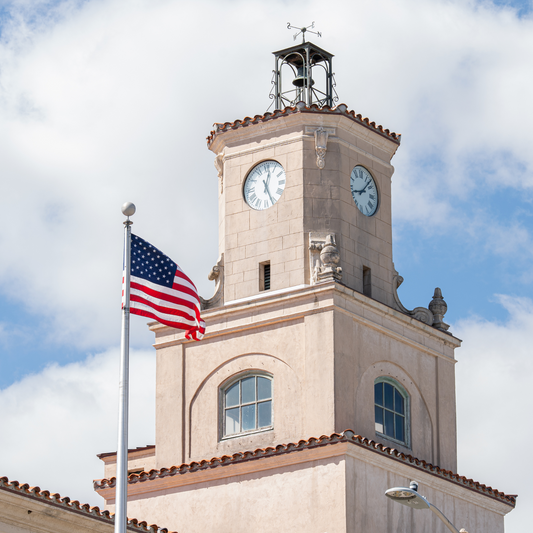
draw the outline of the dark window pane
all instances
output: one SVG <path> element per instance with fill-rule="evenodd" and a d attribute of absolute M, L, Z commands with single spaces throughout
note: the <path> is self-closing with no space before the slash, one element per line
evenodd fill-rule
<path fill-rule="evenodd" d="M 383 383 L 380 382 L 375 384 L 375 404 L 383 406 Z"/>
<path fill-rule="evenodd" d="M 225 430 L 225 434 L 228 435 L 234 434 L 240 432 L 239 413 L 239 407 L 231 409 L 226 410 Z"/>
<path fill-rule="evenodd" d="M 385 415 L 385 429 L 384 434 L 386 435 L 394 438 L 394 414 L 390 411 L 386 411 L 386 409 L 384 413 Z"/>
<path fill-rule="evenodd" d="M 270 426 L 272 422 L 272 418 L 271 413 L 272 408 L 271 401 L 267 401 L 258 404 L 258 428 Z"/>
<path fill-rule="evenodd" d="M 400 441 L 404 442 L 405 441 L 404 430 L 404 417 L 397 414 L 395 416 L 396 427 L 395 425 L 395 438 Z"/>
<path fill-rule="evenodd" d="M 242 384 L 242 404 L 247 403 L 255 401 L 256 397 L 255 388 L 255 377 L 244 378 L 241 382 Z"/>
<path fill-rule="evenodd" d="M 383 420 L 383 409 L 377 406 L 375 406 L 375 430 L 380 433 L 384 433 Z"/>
<path fill-rule="evenodd" d="M 394 409 L 393 404 L 393 397 L 394 389 L 392 385 L 388 383 L 384 383 L 384 406 L 388 409 L 392 410 Z"/>
<path fill-rule="evenodd" d="M 228 389 L 227 388 L 226 395 L 226 400 L 225 406 L 227 407 L 231 407 L 235 406 L 239 404 L 239 382 L 237 382 Z"/>
<path fill-rule="evenodd" d="M 395 402 L 395 406 L 394 408 L 395 412 L 402 414 L 404 414 L 404 399 L 397 389 L 394 389 Z"/>
<path fill-rule="evenodd" d="M 255 404 L 244 406 L 242 408 L 242 430 L 245 431 L 249 430 L 256 429 L 255 410 Z"/>
<path fill-rule="evenodd" d="M 271 398 L 271 380 L 263 377 L 257 377 L 258 400 L 262 400 Z"/>

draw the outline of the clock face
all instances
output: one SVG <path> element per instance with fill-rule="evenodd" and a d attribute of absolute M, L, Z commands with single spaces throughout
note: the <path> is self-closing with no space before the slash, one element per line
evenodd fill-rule
<path fill-rule="evenodd" d="M 268 160 L 258 164 L 249 172 L 244 185 L 244 196 L 247 203 L 253 210 L 263 210 L 268 208 L 275 204 L 281 196 L 285 187 L 286 179 L 285 171 L 280 163 L 272 160 Z"/>
<path fill-rule="evenodd" d="M 350 184 L 353 200 L 361 212 L 366 216 L 371 216 L 376 213 L 378 206 L 378 191 L 374 179 L 368 170 L 361 166 L 355 166 L 351 173 Z"/>

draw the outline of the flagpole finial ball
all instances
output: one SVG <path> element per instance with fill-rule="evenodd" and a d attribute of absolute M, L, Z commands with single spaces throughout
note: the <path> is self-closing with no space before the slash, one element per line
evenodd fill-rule
<path fill-rule="evenodd" d="M 135 205 L 131 202 L 127 202 L 123 204 L 122 208 L 122 212 L 125 216 L 129 217 L 133 215 L 136 211 L 136 209 Z"/>

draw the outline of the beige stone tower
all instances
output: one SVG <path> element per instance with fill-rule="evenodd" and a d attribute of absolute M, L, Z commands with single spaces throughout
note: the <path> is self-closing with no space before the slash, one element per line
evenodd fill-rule
<path fill-rule="evenodd" d="M 204 301 L 207 336 L 200 342 L 186 341 L 181 332 L 153 323 L 157 356 L 156 444 L 130 452 L 129 516 L 164 524 L 183 533 L 217 530 L 269 532 L 276 529 L 322 533 L 329 531 L 445 531 L 432 514 L 410 510 L 386 499 L 383 492 L 392 486 L 408 486 L 411 479 L 419 481 L 422 492 L 456 524 L 470 531 L 503 532 L 503 517 L 514 505 L 514 498 L 457 475 L 454 351 L 460 344 L 442 320 L 447 307 L 438 288 L 428 308 L 405 309 L 395 292 L 401 281 L 392 262 L 391 201 L 392 158 L 400 143 L 400 137 L 339 105 L 333 107 L 314 97 L 311 69 L 326 63 L 326 96 L 331 100 L 331 55 L 308 42 L 276 53 L 276 74 L 288 63 L 299 74 L 293 81 L 301 101 L 270 113 L 216 126 L 208 138 L 219 176 L 219 225 L 219 260 L 209 277 L 217 282 L 214 297 Z M 106 464 L 105 479 L 95 484 L 111 509 L 114 503 L 115 453 L 101 455 Z M 277 103 L 284 93 L 278 85 Z"/>

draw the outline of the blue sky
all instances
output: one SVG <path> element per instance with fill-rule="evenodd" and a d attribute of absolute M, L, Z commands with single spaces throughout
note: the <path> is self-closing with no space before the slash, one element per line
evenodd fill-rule
<path fill-rule="evenodd" d="M 437 285 L 441 287 L 449 309 L 446 320 L 464 344 L 457 354 L 460 472 L 531 502 L 533 495 L 520 472 L 508 467 L 491 441 L 482 457 L 472 457 L 464 443 L 483 435 L 495 412 L 475 400 L 491 393 L 514 405 L 527 405 L 529 398 L 517 386 L 531 370 L 530 330 L 533 318 L 533 171 L 531 87 L 533 83 L 533 2 L 482 2 L 451 0 L 372 0 L 332 2 L 326 14 L 320 1 L 238 1 L 214 2 L 98 0 L 44 2 L 24 0 L 0 3 L 0 157 L 3 191 L 0 197 L 0 384 L 0 407 L 18 405 L 14 412 L 39 412 L 27 397 L 46 380 L 79 384 L 80 372 L 112 388 L 120 335 L 120 291 L 122 255 L 122 202 L 130 200 L 137 204 L 133 230 L 172 257 L 195 281 L 203 297 L 210 297 L 214 286 L 206 277 L 217 258 L 217 174 L 204 140 L 213 124 L 263 113 L 268 107 L 273 52 L 293 43 L 285 23 L 308 24 L 314 19 L 322 37 L 318 45 L 332 52 L 340 102 L 403 136 L 393 162 L 394 265 L 405 280 L 398 293 L 406 307 L 427 306 Z M 5 452 L 5 474 L 86 500 L 95 499 L 88 489 L 27 461 L 33 450 Z M 153 373 L 152 337 L 141 318 L 132 316 L 132 341 L 142 373 Z M 115 448 L 115 411 L 95 400 L 111 437 L 89 438 L 83 453 L 90 455 Z M 153 439 L 152 412 L 139 406 L 138 422 L 133 423 L 131 446 L 141 446 Z M 502 411 L 499 422 L 515 439 L 533 437 L 531 427 L 516 431 L 523 421 Z M 60 386 L 40 391 L 54 406 L 77 402 Z M 526 503 L 507 517 L 507 532 L 518 533 L 528 518 Z M 17 428 L 39 428 L 39 420 L 10 418 Z M 98 461 L 87 466 L 87 478 L 100 476 Z M 474 378 L 475 368 L 493 369 Z M 138 405 L 152 405 L 144 395 Z M 310 20 L 301 20 L 304 5 Z M 98 364 L 107 374 L 98 379 Z"/>

